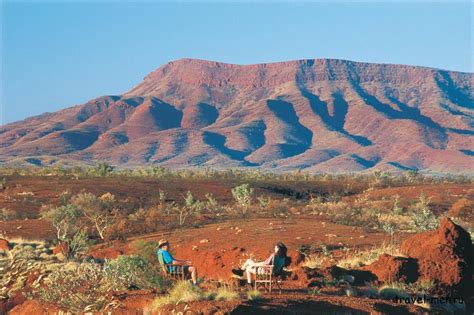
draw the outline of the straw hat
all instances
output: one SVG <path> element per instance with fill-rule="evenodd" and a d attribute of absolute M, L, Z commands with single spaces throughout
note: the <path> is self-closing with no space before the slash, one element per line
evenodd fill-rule
<path fill-rule="evenodd" d="M 160 248 L 164 245 L 169 244 L 169 242 L 165 239 L 161 239 L 160 241 L 159 239 L 158 246 Z"/>

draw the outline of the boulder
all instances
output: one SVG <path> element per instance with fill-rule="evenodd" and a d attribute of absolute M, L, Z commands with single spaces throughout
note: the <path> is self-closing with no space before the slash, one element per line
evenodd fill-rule
<path fill-rule="evenodd" d="M 472 291 L 474 286 L 472 286 L 474 266 L 474 248 L 469 233 L 448 218 L 443 218 L 437 230 L 417 234 L 410 237 L 403 241 L 401 248 L 402 253 L 409 257 L 418 259 L 418 266 L 420 275 L 420 279 L 431 280 L 443 287 L 460 290 L 467 290 Z"/>
<path fill-rule="evenodd" d="M 7 239 L 0 238 L 0 249 L 3 250 L 10 250 L 10 244 Z"/>
<path fill-rule="evenodd" d="M 417 260 L 413 258 L 395 257 L 387 254 L 383 254 L 376 261 L 369 265 L 363 268 L 363 269 L 371 272 L 377 277 L 378 281 L 385 282 L 390 282 L 399 281 L 403 282 L 412 283 L 416 281 L 419 276 L 418 265 Z"/>

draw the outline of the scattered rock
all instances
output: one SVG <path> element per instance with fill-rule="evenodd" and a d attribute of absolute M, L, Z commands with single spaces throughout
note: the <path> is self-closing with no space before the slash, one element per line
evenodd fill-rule
<path fill-rule="evenodd" d="M 203 243 L 209 243 L 209 240 L 207 239 L 204 239 L 200 240 L 201 245 Z"/>
<path fill-rule="evenodd" d="M 355 289 L 356 288 L 350 287 L 345 290 L 345 295 L 349 297 L 354 297 L 358 295 L 357 290 Z"/>

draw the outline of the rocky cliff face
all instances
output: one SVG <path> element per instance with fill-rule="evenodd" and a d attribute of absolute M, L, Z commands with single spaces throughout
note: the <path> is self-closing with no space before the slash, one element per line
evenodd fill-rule
<path fill-rule="evenodd" d="M 319 59 L 243 66 L 191 59 L 181 59 L 167 64 L 150 73 L 139 85 L 121 95 L 99 97 L 84 104 L 30 118 L 0 127 L 0 158 L 3 163 L 50 163 L 56 161 L 107 161 L 115 165 L 130 166 L 157 164 L 173 167 L 207 166 L 219 168 L 232 167 L 252 167 L 285 171 L 299 169 L 311 172 L 353 172 L 380 169 L 393 171 L 415 169 L 437 172 L 473 173 L 474 157 L 474 121 L 473 74 L 410 66 L 360 63 L 341 60 Z"/>

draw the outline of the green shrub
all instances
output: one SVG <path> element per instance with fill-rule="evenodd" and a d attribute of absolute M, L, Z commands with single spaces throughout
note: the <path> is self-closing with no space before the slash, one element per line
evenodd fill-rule
<path fill-rule="evenodd" d="M 84 258 L 90 246 L 90 241 L 87 234 L 83 231 L 80 231 L 76 233 L 67 241 L 68 246 L 66 246 L 67 250 L 66 257 L 71 259 L 78 260 Z"/>
<path fill-rule="evenodd" d="M 4 221 L 21 219 L 21 215 L 19 211 L 16 211 L 5 208 L 1 208 L 3 209 L 0 209 L 0 221 Z"/>
<path fill-rule="evenodd" d="M 92 263 L 83 263 L 64 266 L 64 268 L 56 269 L 50 273 L 44 281 L 44 286 L 39 287 L 34 293 L 40 300 L 57 305 L 62 308 L 75 313 L 107 311 L 117 306 L 118 302 L 109 294 L 114 288 L 112 284 L 104 277 L 103 271 L 100 265 Z"/>
<path fill-rule="evenodd" d="M 52 224 L 56 231 L 56 236 L 59 241 L 66 241 L 70 238 L 76 233 L 80 230 L 79 220 L 83 214 L 81 210 L 77 207 L 71 204 L 66 205 L 55 208 L 51 208 L 47 210 L 42 213 L 42 217 L 46 219 L 51 221 Z"/>
<path fill-rule="evenodd" d="M 438 218 L 434 214 L 429 207 L 430 200 L 426 196 L 422 194 L 419 198 L 418 202 L 415 203 L 412 207 L 412 225 L 413 229 L 417 232 L 421 232 L 433 230 L 437 228 L 439 223 Z"/>
<path fill-rule="evenodd" d="M 93 170 L 93 174 L 96 176 L 104 177 L 109 175 L 112 174 L 114 168 L 112 166 L 105 162 L 100 162 Z"/>
<path fill-rule="evenodd" d="M 158 242 L 154 241 L 153 241 L 138 240 L 134 242 L 134 254 L 136 255 L 147 262 L 148 264 L 153 265 L 157 265 L 159 264 L 157 256 Z"/>
<path fill-rule="evenodd" d="M 81 193 L 71 198 L 71 204 L 72 204 L 82 211 L 83 215 L 87 219 L 97 232 L 99 236 L 102 240 L 105 239 L 106 233 L 109 228 L 116 223 L 116 220 L 118 215 L 117 211 L 113 207 L 115 200 L 114 194 L 106 193 L 99 197 L 91 193 Z"/>
<path fill-rule="evenodd" d="M 242 215 L 246 216 L 247 212 L 247 211 L 250 206 L 252 202 L 252 198 L 254 190 L 252 187 L 251 189 L 249 184 L 243 184 L 233 188 L 231 191 L 234 198 L 237 204 L 238 204 L 242 211 Z"/>
<path fill-rule="evenodd" d="M 163 291 L 167 288 L 168 284 L 167 280 L 162 275 L 159 269 L 151 266 L 143 259 L 137 256 L 119 256 L 117 259 L 106 262 L 104 266 L 104 273 L 107 278 L 113 285 L 116 290 L 139 289 L 158 289 Z"/>

